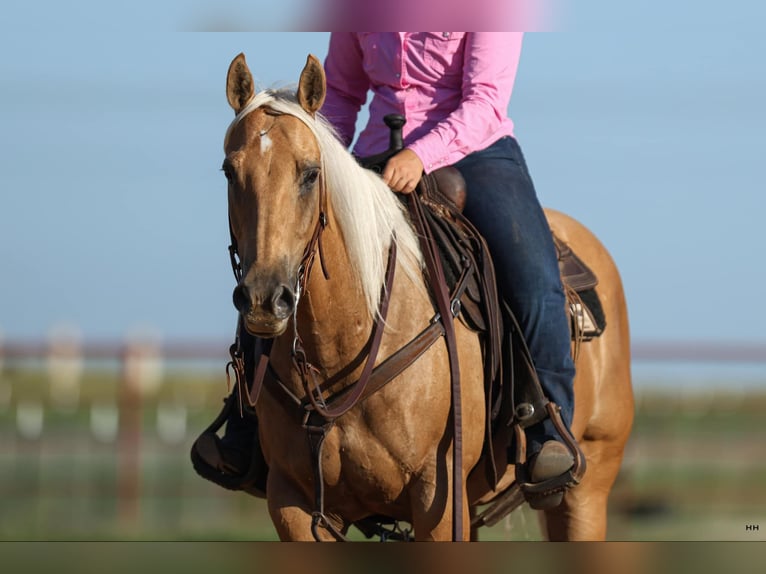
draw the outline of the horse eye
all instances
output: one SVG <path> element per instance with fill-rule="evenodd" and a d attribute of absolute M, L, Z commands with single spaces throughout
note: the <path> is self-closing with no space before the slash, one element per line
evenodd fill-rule
<path fill-rule="evenodd" d="M 308 169 L 304 171 L 302 179 L 301 186 L 304 190 L 306 190 L 315 184 L 319 175 L 319 168 L 314 167 Z"/>
<path fill-rule="evenodd" d="M 233 179 L 234 175 L 231 167 L 228 163 L 224 163 L 221 169 L 228 182 L 229 181 L 230 183 Z"/>

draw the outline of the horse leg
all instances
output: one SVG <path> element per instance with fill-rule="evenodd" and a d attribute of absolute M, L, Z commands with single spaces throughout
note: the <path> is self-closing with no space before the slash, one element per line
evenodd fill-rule
<path fill-rule="evenodd" d="M 544 511 L 544 523 L 549 541 L 600 541 L 605 539 L 607 523 L 607 504 L 609 494 L 620 468 L 623 451 L 623 441 L 618 442 L 601 440 L 594 441 L 582 440 L 580 445 L 587 459 L 588 468 L 580 484 L 567 491 L 560 506 Z"/>
<path fill-rule="evenodd" d="M 475 506 L 471 506 L 469 512 L 469 519 L 471 524 L 470 529 L 470 541 L 475 542 L 479 541 L 479 531 L 478 527 L 473 526 L 473 521 L 477 514 L 477 509 Z"/>
<path fill-rule="evenodd" d="M 270 469 L 267 486 L 267 501 L 269 513 L 278 535 L 281 541 L 316 541 L 312 530 L 312 513 L 314 509 L 300 490 L 293 487 L 285 476 L 280 476 L 278 470 Z M 318 527 L 317 533 L 321 541 L 335 541 L 334 537 L 323 527 Z"/>
<path fill-rule="evenodd" d="M 452 509 L 452 483 L 451 470 L 444 473 L 448 475 L 449 479 L 434 480 L 433 477 L 426 479 L 422 478 L 416 481 L 410 492 L 412 519 L 412 523 L 416 541 L 449 541 L 453 540 Z M 471 533 L 471 513 L 468 503 L 467 493 L 463 492 L 463 541 L 470 541 Z M 463 484 L 467 481 L 464 475 Z"/>

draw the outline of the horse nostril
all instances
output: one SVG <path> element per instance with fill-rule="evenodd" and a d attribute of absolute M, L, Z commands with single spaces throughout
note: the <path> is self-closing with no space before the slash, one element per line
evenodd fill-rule
<path fill-rule="evenodd" d="M 241 284 L 234 289 L 233 294 L 233 303 L 236 309 L 240 312 L 244 312 L 248 311 L 251 306 L 251 300 L 248 289 L 245 285 Z"/>
<path fill-rule="evenodd" d="M 285 285 L 280 285 L 275 291 L 271 301 L 272 305 L 272 311 L 276 317 L 283 319 L 289 316 L 293 312 L 296 303 L 295 296 L 291 288 Z"/>

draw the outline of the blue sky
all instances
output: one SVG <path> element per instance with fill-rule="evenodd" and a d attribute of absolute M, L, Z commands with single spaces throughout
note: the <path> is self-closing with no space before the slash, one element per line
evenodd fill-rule
<path fill-rule="evenodd" d="M 86 338 L 118 338 L 139 327 L 151 326 L 167 338 L 211 339 L 230 337 L 236 316 L 230 300 L 233 281 L 227 258 L 226 194 L 220 168 L 222 136 L 231 117 L 223 88 L 229 61 L 242 50 L 262 87 L 295 83 L 308 52 L 324 58 L 327 33 L 191 34 L 183 30 L 233 27 L 235 19 L 202 3 L 157 5 L 143 1 L 111 13 L 93 1 L 45 8 L 27 3 L 9 6 L 0 39 L 0 330 L 6 339 L 42 337 L 59 322 L 77 324 Z M 760 222 L 766 212 L 763 184 L 766 79 L 762 73 L 766 39 L 760 28 L 766 9 L 754 0 L 731 3 L 652 0 L 633 7 L 601 0 L 585 3 L 570 1 L 559 32 L 527 34 L 510 112 L 543 203 L 579 218 L 603 240 L 620 266 L 628 298 L 634 339 L 765 341 Z"/>

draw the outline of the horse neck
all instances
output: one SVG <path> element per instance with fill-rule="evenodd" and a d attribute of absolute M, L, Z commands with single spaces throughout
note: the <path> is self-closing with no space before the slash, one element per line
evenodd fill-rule
<path fill-rule="evenodd" d="M 297 315 L 297 330 L 309 362 L 328 375 L 332 375 L 354 363 L 354 358 L 361 356 L 371 332 L 373 321 L 369 315 L 359 279 L 353 269 L 340 232 L 330 210 L 328 226 L 322 236 L 322 249 L 323 261 L 328 273 L 328 279 L 324 276 L 320 262 L 316 261 L 308 280 L 305 291 L 300 298 Z M 291 327 L 282 339 L 290 345 L 278 345 L 284 352 L 291 353 L 294 331 Z M 354 370 L 348 376 L 353 376 Z"/>

